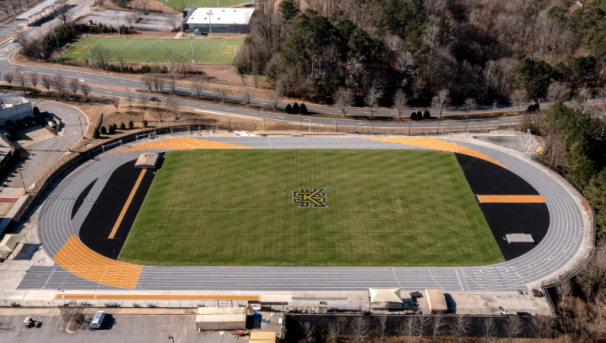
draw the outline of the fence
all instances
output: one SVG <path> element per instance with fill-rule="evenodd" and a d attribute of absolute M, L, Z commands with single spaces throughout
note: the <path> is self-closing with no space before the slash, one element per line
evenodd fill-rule
<path fill-rule="evenodd" d="M 82 301 L 68 300 L 16 300 L 0 299 L 0 307 L 37 307 L 46 308 L 69 307 L 101 307 L 124 308 L 137 308 L 141 307 L 156 308 L 186 308 L 209 307 L 247 307 L 250 302 L 242 300 L 169 300 L 153 299 L 145 300 L 141 299 L 133 300 L 114 300 L 110 299 L 104 300 L 86 300 Z"/>

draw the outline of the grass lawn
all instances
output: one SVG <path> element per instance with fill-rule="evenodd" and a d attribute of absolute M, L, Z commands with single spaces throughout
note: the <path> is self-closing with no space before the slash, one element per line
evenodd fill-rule
<path fill-rule="evenodd" d="M 89 38 L 89 44 L 91 49 L 100 45 L 105 47 L 111 51 L 111 61 L 118 62 L 118 54 L 122 53 L 126 62 L 168 62 L 167 57 L 168 52 L 172 51 L 187 58 L 191 63 L 192 53 L 191 41 L 187 39 L 117 38 Z M 208 39 L 194 39 L 193 44 L 196 63 L 216 63 L 231 64 L 235 59 L 237 50 L 243 40 L 218 39 L 214 40 Z M 86 39 L 82 39 L 63 54 L 64 61 L 84 61 L 89 59 L 88 48 L 86 43 Z"/>
<path fill-rule="evenodd" d="M 491 264 L 504 260 L 485 219 L 453 153 L 418 150 L 191 150 L 169 152 L 149 191 L 119 258 L 124 261 L 149 265 L 211 265 L 234 266 L 254 265 L 291 266 L 463 266 Z M 300 188 L 326 188 L 326 208 L 301 208 L 293 202 L 293 192 Z"/>
<path fill-rule="evenodd" d="M 217 0 L 168 0 L 164 2 L 160 1 L 166 5 L 174 9 L 179 10 L 181 6 L 182 8 L 205 7 L 217 7 Z M 254 0 L 218 0 L 219 7 L 232 5 L 249 2 L 251 2 Z"/>

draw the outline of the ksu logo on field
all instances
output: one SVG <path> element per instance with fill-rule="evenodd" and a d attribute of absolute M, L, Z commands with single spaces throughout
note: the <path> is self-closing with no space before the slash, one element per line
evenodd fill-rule
<path fill-rule="evenodd" d="M 299 208 L 321 207 L 319 208 L 325 207 L 326 197 L 325 188 L 315 189 L 317 188 L 312 189 L 302 188 L 298 191 L 293 191 L 293 203 L 299 204 Z"/>

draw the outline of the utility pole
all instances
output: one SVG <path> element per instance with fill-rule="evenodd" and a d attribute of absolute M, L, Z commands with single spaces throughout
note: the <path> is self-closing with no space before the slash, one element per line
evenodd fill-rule
<path fill-rule="evenodd" d="M 89 40 L 90 34 L 84 34 L 84 38 L 85 37 L 87 41 L 87 45 L 89 57 L 89 61 L 92 62 L 92 58 L 91 56 Z"/>
<path fill-rule="evenodd" d="M 120 31 L 119 20 L 119 16 L 118 16 L 120 12 L 121 11 L 115 11 L 116 15 L 117 13 L 117 19 L 116 17 L 117 21 L 118 29 L 119 37 L 121 36 Z"/>
<path fill-rule="evenodd" d="M 54 34 L 58 48 L 60 56 L 61 62 L 63 65 L 64 63 L 64 62 L 62 58 L 61 48 L 59 44 L 58 38 L 58 34 L 56 30 L 54 33 Z"/>
<path fill-rule="evenodd" d="M 195 58 L 193 45 L 194 35 L 189 35 L 190 41 L 191 41 L 192 57 L 192 64 L 195 65 Z"/>
<path fill-rule="evenodd" d="M 77 117 L 78 119 L 81 131 L 81 136 L 83 140 L 84 138 L 83 131 L 80 117 Z"/>
<path fill-rule="evenodd" d="M 211 10 L 209 11 L 207 11 L 206 14 L 207 15 L 209 16 L 209 25 L 210 37 L 212 40 L 212 25 L 211 16 L 213 15 L 213 11 Z"/>

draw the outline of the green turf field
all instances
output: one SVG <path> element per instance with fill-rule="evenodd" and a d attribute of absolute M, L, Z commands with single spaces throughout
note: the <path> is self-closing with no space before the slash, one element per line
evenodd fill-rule
<path fill-rule="evenodd" d="M 149 191 L 119 258 L 124 261 L 149 265 L 186 265 L 361 266 L 464 266 L 489 264 L 504 261 L 502 255 L 453 153 L 421 150 L 191 150 L 169 152 Z M 308 188 L 326 188 L 326 208 L 301 208 L 293 202 L 293 191 Z"/>
<path fill-rule="evenodd" d="M 217 0 L 168 0 L 164 3 L 168 6 L 174 9 L 179 10 L 182 8 L 205 7 L 217 7 Z M 254 0 L 218 0 L 219 6 L 220 7 L 249 2 L 251 2 Z"/>
<path fill-rule="evenodd" d="M 89 44 L 92 52 L 96 46 L 102 45 L 110 51 L 112 56 L 110 61 L 117 62 L 117 58 L 120 52 L 124 57 L 126 62 L 167 62 L 167 54 L 171 51 L 176 54 L 182 55 L 190 62 L 192 58 L 191 40 L 187 39 L 158 39 L 136 38 L 89 38 Z M 194 39 L 193 45 L 196 63 L 218 63 L 231 64 L 235 59 L 237 50 L 243 40 L 218 39 L 214 40 L 208 39 Z M 63 54 L 63 59 L 67 61 L 84 61 L 89 59 L 86 39 L 82 39 Z"/>

